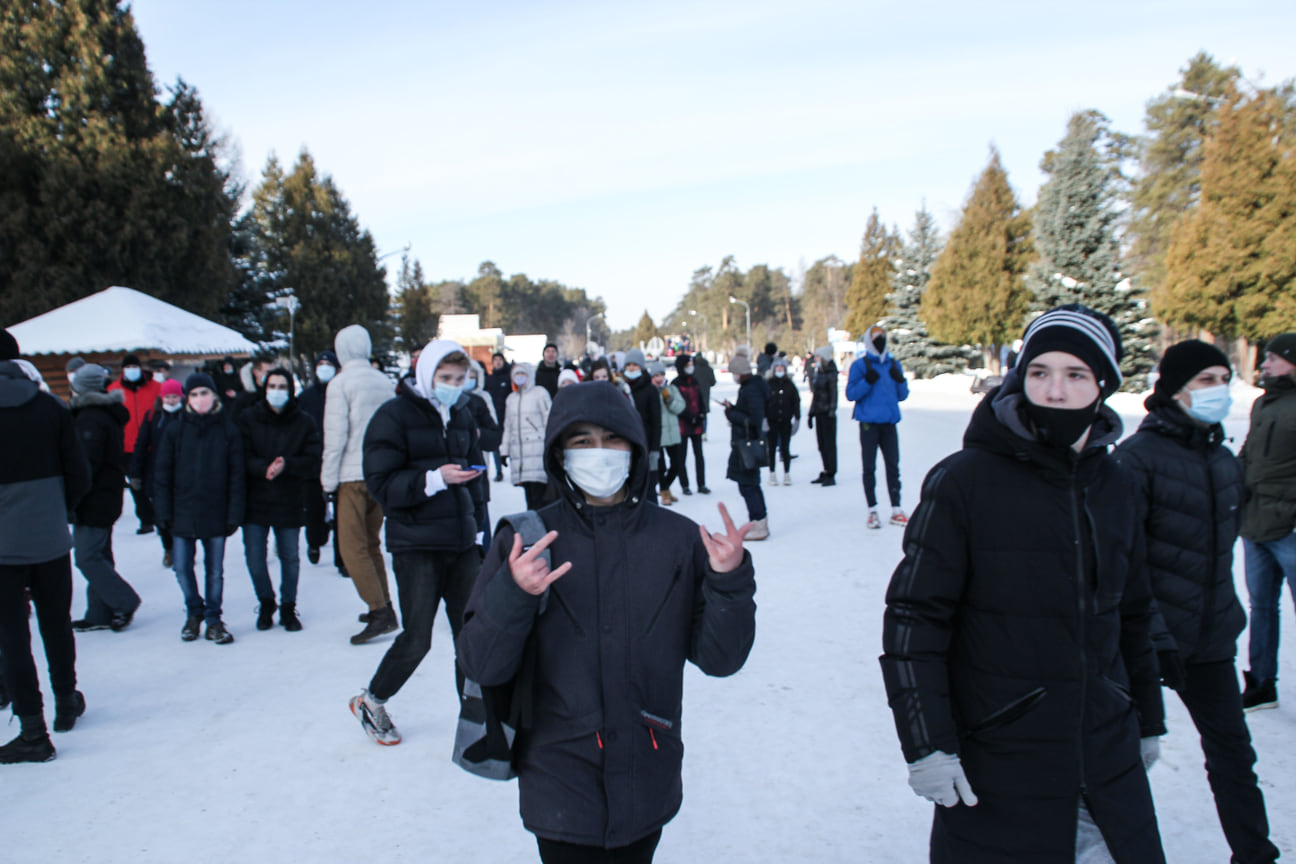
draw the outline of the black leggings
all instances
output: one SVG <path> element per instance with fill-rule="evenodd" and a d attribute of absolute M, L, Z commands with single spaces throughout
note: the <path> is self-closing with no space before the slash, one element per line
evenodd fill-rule
<path fill-rule="evenodd" d="M 657 846 L 661 836 L 661 828 L 627 846 L 610 849 L 536 838 L 542 864 L 651 864 Z"/>
<path fill-rule="evenodd" d="M 791 461 L 790 448 L 790 443 L 792 432 L 792 420 L 771 423 L 768 440 L 768 467 L 771 472 L 775 471 L 776 461 L 776 456 L 781 456 L 785 473 L 789 470 Z"/>
<path fill-rule="evenodd" d="M 676 478 L 681 478 L 681 488 L 687 488 L 687 479 L 684 473 L 685 445 L 681 444 L 671 445 L 664 448 L 664 454 L 670 464 L 660 479 L 660 487 L 663 491 L 668 490 Z"/>
<path fill-rule="evenodd" d="M 686 460 L 688 445 L 692 442 L 697 483 L 697 488 L 702 489 L 706 487 L 705 476 L 705 462 L 702 445 L 702 434 L 683 436 L 679 450 L 680 459 L 678 467 L 678 475 L 682 489 L 688 489 L 690 486 Z"/>

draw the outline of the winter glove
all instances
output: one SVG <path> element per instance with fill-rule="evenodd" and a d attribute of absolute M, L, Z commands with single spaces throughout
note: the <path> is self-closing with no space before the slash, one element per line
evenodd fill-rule
<path fill-rule="evenodd" d="M 800 418 L 794 418 L 793 424 L 791 430 L 791 435 L 794 436 L 796 435 L 799 429 L 800 423 Z"/>
<path fill-rule="evenodd" d="M 893 364 L 888 373 L 894 382 L 901 383 L 905 380 L 903 372 L 898 365 Z"/>
<path fill-rule="evenodd" d="M 128 481 L 129 487 L 134 491 L 141 491 L 143 488 L 143 482 L 141 477 L 131 477 Z"/>
<path fill-rule="evenodd" d="M 505 456 L 501 456 L 500 462 L 502 467 L 509 467 L 509 457 Z"/>
<path fill-rule="evenodd" d="M 909 784 L 917 795 L 945 807 L 954 807 L 961 802 L 969 806 L 976 806 L 978 800 L 971 788 L 957 755 L 941 751 L 935 751 L 927 756 L 909 764 Z"/>
<path fill-rule="evenodd" d="M 1149 771 L 1159 759 L 1160 754 L 1159 737 L 1148 737 L 1140 739 L 1140 754 L 1146 772 Z"/>
<path fill-rule="evenodd" d="M 1181 693 L 1186 683 L 1186 670 L 1178 651 L 1174 649 L 1165 649 L 1157 652 L 1157 656 L 1160 669 L 1161 683 L 1172 690 Z"/>
<path fill-rule="evenodd" d="M 871 385 L 877 382 L 880 378 L 880 375 L 870 364 L 866 370 L 864 377 L 866 382 Z"/>

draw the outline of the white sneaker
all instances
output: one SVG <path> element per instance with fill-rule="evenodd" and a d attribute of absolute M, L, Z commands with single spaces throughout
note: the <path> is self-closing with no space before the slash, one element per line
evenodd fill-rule
<path fill-rule="evenodd" d="M 782 486 L 788 486 L 792 485 L 792 481 L 790 475 L 790 473 L 785 471 L 783 475 Z"/>
<path fill-rule="evenodd" d="M 770 535 L 768 524 L 768 517 L 764 519 L 754 521 L 753 526 L 746 538 L 747 541 L 758 541 L 767 539 Z"/>
<path fill-rule="evenodd" d="M 908 520 L 906 515 L 902 509 L 897 508 L 892 511 L 889 524 L 902 527 L 907 526 Z"/>
<path fill-rule="evenodd" d="M 349 705 L 351 711 L 358 719 L 367 735 L 378 744 L 388 746 L 399 744 L 402 739 L 387 713 L 383 704 L 376 702 L 366 689 L 350 700 Z"/>
<path fill-rule="evenodd" d="M 779 485 L 777 476 L 775 472 L 771 471 L 769 475 L 768 485 L 773 486 Z"/>
<path fill-rule="evenodd" d="M 883 526 L 877 511 L 870 511 L 868 517 L 867 524 L 867 528 L 872 529 L 879 529 Z"/>

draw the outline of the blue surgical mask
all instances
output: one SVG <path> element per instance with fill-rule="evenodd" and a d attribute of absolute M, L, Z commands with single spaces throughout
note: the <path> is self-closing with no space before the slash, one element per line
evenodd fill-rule
<path fill-rule="evenodd" d="M 773 372 L 774 376 L 780 378 L 785 377 L 786 373 L 786 369 L 782 367 L 776 367 Z"/>
<path fill-rule="evenodd" d="M 1219 423 L 1228 416 L 1232 400 L 1229 386 L 1224 384 L 1216 386 L 1187 391 L 1191 399 L 1191 406 L 1184 409 L 1194 418 L 1204 423 L 1211 424 Z"/>
<path fill-rule="evenodd" d="M 435 398 L 442 406 L 451 407 L 458 401 L 464 389 L 462 386 L 454 386 L 438 382 L 434 383 L 434 394 Z"/>
<path fill-rule="evenodd" d="M 465 380 L 464 390 L 470 392 L 476 389 L 477 383 L 475 378 L 470 377 Z"/>
<path fill-rule="evenodd" d="M 123 370 L 123 377 L 127 380 L 133 382 L 140 380 L 141 376 L 141 369 L 138 367 L 125 367 Z"/>
<path fill-rule="evenodd" d="M 288 403 L 290 395 L 287 390 L 266 390 L 266 400 L 273 408 L 281 408 Z"/>
<path fill-rule="evenodd" d="M 316 370 L 317 380 L 321 383 L 327 384 L 335 375 L 336 371 L 332 365 L 328 364 L 321 364 Z"/>
<path fill-rule="evenodd" d="M 625 370 L 623 373 L 624 377 L 631 381 L 638 379 L 642 374 L 642 370 Z"/>

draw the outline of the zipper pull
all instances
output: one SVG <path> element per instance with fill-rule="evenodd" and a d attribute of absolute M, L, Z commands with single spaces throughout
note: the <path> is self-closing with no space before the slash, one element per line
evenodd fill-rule
<path fill-rule="evenodd" d="M 658 744 L 655 738 L 655 734 L 653 730 L 649 727 L 650 738 L 652 742 L 653 749 L 655 750 L 659 749 Z"/>
<path fill-rule="evenodd" d="M 599 749 L 603 751 L 604 747 L 600 733 L 596 730 L 596 742 Z"/>

